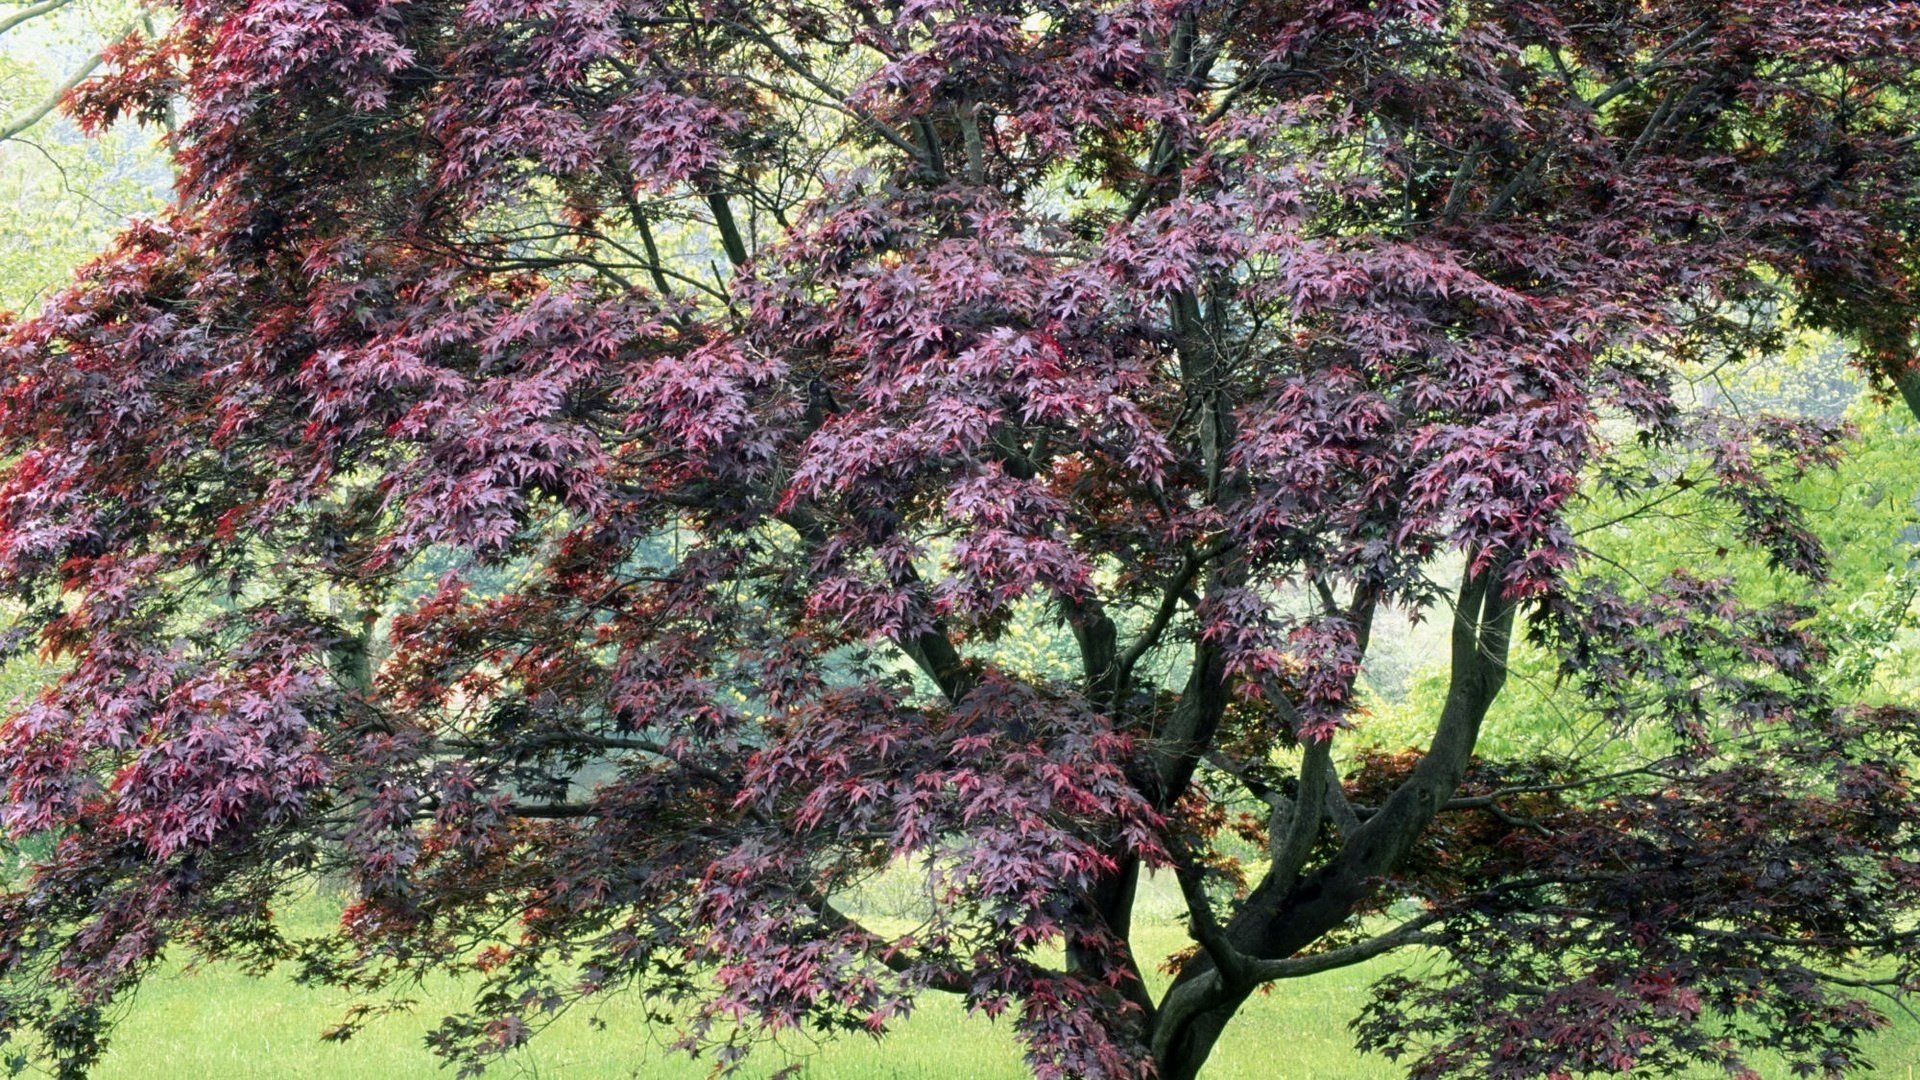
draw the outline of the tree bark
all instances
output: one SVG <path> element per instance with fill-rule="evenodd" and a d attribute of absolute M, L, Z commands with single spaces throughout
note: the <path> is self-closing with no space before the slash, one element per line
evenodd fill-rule
<path fill-rule="evenodd" d="M 1261 979 L 1247 975 L 1248 960 L 1289 958 L 1341 925 L 1378 889 L 1379 879 L 1401 861 L 1464 776 L 1484 717 L 1503 685 L 1515 606 L 1499 592 L 1504 565 L 1497 561 L 1473 575 L 1470 568 L 1458 595 L 1453 633 L 1451 686 L 1428 750 L 1409 778 L 1345 842 L 1336 856 L 1300 878 L 1273 867 L 1225 929 L 1220 947 L 1233 954 L 1233 970 L 1223 972 L 1217 958 L 1203 953 L 1186 966 L 1162 1000 L 1151 1042 L 1163 1080 L 1194 1080 L 1227 1026 Z M 1324 814 L 1320 801 L 1301 799 L 1300 805 Z"/>
<path fill-rule="evenodd" d="M 1895 380 L 1895 386 L 1916 420 L 1920 420 L 1920 368 L 1911 368 Z"/>

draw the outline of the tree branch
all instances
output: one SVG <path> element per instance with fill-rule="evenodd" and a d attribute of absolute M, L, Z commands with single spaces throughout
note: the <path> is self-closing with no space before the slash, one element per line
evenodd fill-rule
<path fill-rule="evenodd" d="M 1440 921 L 1442 914 L 1431 910 L 1391 930 L 1361 942 L 1320 953 L 1297 956 L 1279 960 L 1256 960 L 1250 966 L 1250 973 L 1257 981 L 1263 982 L 1302 977 L 1361 963 L 1392 951 L 1414 945 L 1436 945 L 1442 940 L 1437 936 L 1422 933 L 1425 929 Z"/>
<path fill-rule="evenodd" d="M 857 937 L 870 956 L 891 970 L 901 975 L 928 976 L 921 984 L 924 988 L 964 995 L 969 989 L 968 983 L 954 972 L 933 972 L 918 968 L 898 951 L 890 942 L 838 908 L 824 896 L 803 895 L 799 897 L 812 908 L 821 922 L 827 927 Z"/>
<path fill-rule="evenodd" d="M 737 268 L 744 266 L 750 258 L 741 233 L 726 196 L 717 190 L 705 192 L 704 196 L 714 217 L 724 250 L 731 265 Z"/>
<path fill-rule="evenodd" d="M 1329 787 L 1335 782 L 1331 762 L 1331 740 L 1307 739 L 1303 745 L 1303 756 L 1298 779 L 1298 791 L 1288 816 L 1284 838 L 1274 838 L 1276 846 L 1267 876 L 1281 895 L 1290 890 L 1318 838 L 1325 815 Z M 1280 817 L 1277 807 L 1273 818 Z"/>
<path fill-rule="evenodd" d="M 64 81 L 43 100 L 15 118 L 0 130 L 0 142 L 11 140 L 32 128 L 57 109 L 68 94 L 99 67 L 104 58 L 102 53 L 96 52 L 67 77 Z"/>
<path fill-rule="evenodd" d="M 4 18 L 0 18 L 0 34 L 4 34 L 18 26 L 37 17 L 48 14 L 70 5 L 75 0 L 42 0 L 42 2 L 25 7 Z"/>

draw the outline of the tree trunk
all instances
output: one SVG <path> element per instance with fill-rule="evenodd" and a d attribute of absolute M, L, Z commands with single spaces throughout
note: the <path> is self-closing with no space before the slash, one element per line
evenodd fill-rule
<path fill-rule="evenodd" d="M 1251 992 L 1243 991 L 1231 995 L 1219 1005 L 1187 1019 L 1179 1032 L 1167 1046 L 1157 1062 L 1160 1080 L 1195 1080 L 1215 1047 L 1218 1040 Z M 1276 1075 L 1292 1075 L 1291 1070 L 1276 1070 Z"/>
<path fill-rule="evenodd" d="M 1911 412 L 1917 420 L 1920 420 L 1920 368 L 1911 368 L 1895 380 L 1895 386 Z"/>
<path fill-rule="evenodd" d="M 1295 878 L 1296 867 L 1274 866 L 1211 945 L 1227 955 L 1203 953 L 1187 964 L 1163 998 L 1151 1041 L 1162 1080 L 1195 1080 L 1219 1038 L 1257 984 L 1242 967 L 1246 958 L 1290 958 L 1344 923 L 1378 888 L 1380 879 L 1402 860 L 1457 786 L 1466 769 L 1487 711 L 1504 685 L 1515 604 L 1501 594 L 1504 564 L 1496 562 L 1475 573 L 1470 560 L 1455 603 L 1451 684 L 1429 748 L 1412 773 L 1365 823 L 1346 835 L 1338 854 L 1303 878 Z M 1303 797 L 1295 812 L 1311 814 L 1315 829 L 1323 822 L 1324 807 Z M 1318 774 L 1302 766 L 1302 791 Z M 1229 970 L 1215 970 L 1216 959 Z"/>

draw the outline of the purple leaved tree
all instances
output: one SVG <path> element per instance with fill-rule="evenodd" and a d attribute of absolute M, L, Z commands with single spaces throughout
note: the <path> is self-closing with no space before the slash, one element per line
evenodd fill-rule
<path fill-rule="evenodd" d="M 782 1030 L 884 1032 L 930 994 L 1011 1018 L 1039 1077 L 1192 1079 L 1257 988 L 1410 948 L 1430 961 L 1377 984 L 1358 1037 L 1427 1077 L 1563 1076 L 1708 1065 L 1746 1076 L 1755 1050 L 1831 1076 L 1858 1069 L 1877 991 L 1914 987 L 1920 879 L 1915 716 L 1838 701 L 1804 608 L 1744 603 L 1734 583 L 1684 571 L 1649 582 L 1594 558 L 1571 525 L 1603 463 L 1627 447 L 1699 462 L 1728 538 L 1815 582 L 1825 562 L 1786 485 L 1840 452 L 1836 430 L 1683 409 L 1674 387 L 1688 366 L 1770 349 L 1800 325 L 1842 334 L 1886 389 L 1909 388 L 1920 188 L 1920 6 L 1879 0 L 185 0 L 159 35 L 123 40 L 69 105 L 86 124 L 172 116 L 178 194 L 0 342 L 0 585 L 18 617 L 10 643 L 57 661 L 59 675 L 0 724 L 1 823 L 46 853 L 0 896 L 0 1039 L 74 1077 L 99 1059 L 114 1006 L 171 946 L 372 994 L 449 970 L 475 994 L 429 1041 L 471 1071 L 577 1002 L 626 993 L 722 1066 Z M 1416 753 L 1348 753 L 1376 613 L 1392 608 L 1447 627 L 1449 684 Z M 1621 761 L 1496 760 L 1475 748 L 1521 633 L 1622 737 Z M 1133 904 L 1147 873 L 1178 883 L 1193 947 L 1170 959 L 1136 952 Z M 349 882 L 354 900 L 330 936 L 290 940 L 274 911 L 318 874 Z M 870 919 L 847 897 L 882 871 L 920 879 L 914 925 Z M 1009 662 L 1002 635 L 1036 619 L 1056 625 L 1070 672 Z"/>

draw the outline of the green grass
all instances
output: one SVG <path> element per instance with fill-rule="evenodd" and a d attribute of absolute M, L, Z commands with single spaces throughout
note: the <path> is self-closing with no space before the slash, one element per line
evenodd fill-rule
<path fill-rule="evenodd" d="M 319 1043 L 318 1033 L 337 1021 L 350 998 L 301 988 L 279 975 L 257 980 L 216 967 L 189 974 L 171 970 L 144 987 L 117 1034 L 100 1076 L 105 1080 L 149 1080 L 156 1077 L 265 1080 L 386 1080 L 431 1074 L 439 1062 L 422 1047 L 422 1034 L 440 1014 L 462 1003 L 453 986 L 435 987 L 412 1015 L 383 1017 L 346 1044 Z M 1355 1054 L 1345 1027 L 1372 976 L 1387 969 L 1384 964 L 1350 969 L 1284 985 L 1252 1001 L 1211 1065 L 1209 1076 L 1227 1080 L 1271 1080 L 1292 1077 L 1357 1080 L 1395 1075 L 1384 1061 Z M 800 1040 L 787 1045 L 808 1056 L 810 1076 L 856 1080 L 1013 1080 L 1027 1076 L 1009 1024 L 970 1016 L 950 997 L 933 993 L 912 1018 L 881 1042 L 855 1037 L 817 1046 Z M 662 1034 L 647 1031 L 637 1005 L 614 1000 L 597 1012 L 607 1028 L 595 1031 L 585 1015 L 567 1015 L 489 1075 L 529 1078 L 697 1078 L 707 1076 L 707 1064 L 661 1050 Z M 1173 926 L 1155 926 L 1142 934 L 1149 947 L 1165 953 L 1180 945 L 1180 931 Z M 791 1059 L 757 1053 L 749 1075 L 761 1076 Z"/>
<path fill-rule="evenodd" d="M 171 966 L 144 986 L 114 1037 L 113 1047 L 97 1075 L 104 1080 L 294 1080 L 394 1080 L 435 1075 L 440 1062 L 423 1047 L 422 1034 L 443 1014 L 464 1004 L 459 985 L 430 986 L 414 1012 L 381 1018 L 347 1043 L 322 1043 L 318 1033 L 339 1021 L 349 997 L 298 987 L 281 974 L 257 980 L 217 966 L 189 973 Z M 1359 1009 L 1368 983 L 1395 963 L 1386 960 L 1275 986 L 1249 1003 L 1208 1065 L 1209 1080 L 1373 1080 L 1400 1076 L 1385 1059 L 1357 1054 L 1346 1026 Z M 817 1046 L 802 1040 L 787 1044 L 788 1053 L 756 1055 L 748 1076 L 763 1076 L 796 1056 L 806 1056 L 809 1076 L 837 1080 L 1018 1080 L 1026 1076 L 1009 1024 L 969 1015 L 949 996 L 929 994 L 916 1014 L 882 1042 L 856 1037 Z M 670 1037 L 648 1029 L 636 1003 L 614 999 L 596 1012 L 606 1028 L 595 1028 L 586 1014 L 568 1014 L 489 1074 L 500 1077 L 593 1080 L 629 1077 L 692 1080 L 708 1075 L 707 1064 L 666 1052 L 660 1045 Z M 1873 1043 L 1874 1076 L 1901 1080 L 1920 1075 L 1920 1025 L 1903 1018 Z M 1181 946 L 1184 936 L 1168 917 L 1149 908 L 1150 921 L 1136 936 L 1145 956 L 1161 956 Z M 1766 1076 L 1786 1076 L 1785 1070 L 1760 1065 Z"/>

